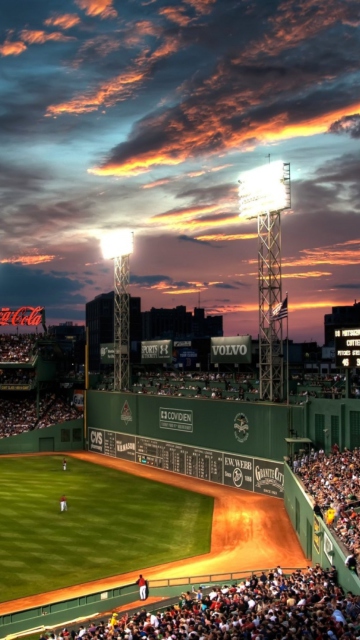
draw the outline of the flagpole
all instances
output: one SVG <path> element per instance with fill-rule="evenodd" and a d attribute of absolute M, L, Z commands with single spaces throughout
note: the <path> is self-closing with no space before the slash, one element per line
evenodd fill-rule
<path fill-rule="evenodd" d="M 286 376 L 287 374 L 287 402 L 288 406 L 290 404 L 289 399 L 289 332 L 288 327 L 289 327 L 288 323 L 289 313 L 289 309 L 288 292 L 286 292 L 287 304 L 287 365 L 286 369 L 287 371 Z"/>

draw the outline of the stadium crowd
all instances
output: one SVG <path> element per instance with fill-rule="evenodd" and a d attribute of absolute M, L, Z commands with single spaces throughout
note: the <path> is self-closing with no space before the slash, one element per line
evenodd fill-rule
<path fill-rule="evenodd" d="M 35 353 L 35 346 L 39 336 L 36 334 L 2 334 L 0 337 L 0 362 L 11 362 L 28 363 L 32 358 Z"/>
<path fill-rule="evenodd" d="M 352 452 L 345 448 L 341 453 L 336 443 L 328 455 L 322 450 L 316 451 L 312 449 L 309 454 L 304 454 L 300 457 L 295 457 L 293 461 L 293 469 L 300 477 L 307 492 L 311 495 L 315 502 L 315 511 L 319 516 L 323 517 L 348 550 L 357 556 L 360 552 L 360 450 L 355 448 Z"/>
<path fill-rule="evenodd" d="M 236 584 L 204 590 L 200 587 L 197 591 L 181 594 L 178 605 L 169 606 L 164 612 L 151 613 L 143 609 L 131 616 L 114 614 L 107 622 L 93 622 L 74 630 L 63 629 L 58 635 L 52 633 L 50 637 L 56 640 L 110 640 L 115 637 L 124 640 L 324 640 L 360 640 L 360 596 L 355 596 L 352 592 L 344 593 L 337 583 L 337 572 L 335 567 L 323 570 L 317 565 L 303 570 L 297 569 L 286 577 L 280 567 L 266 573 L 262 572 Z M 41 640 L 46 640 L 46 636 L 41 636 Z"/>
<path fill-rule="evenodd" d="M 29 385 L 33 383 L 35 379 L 36 375 L 35 370 L 31 369 L 17 368 L 19 369 L 0 369 L 0 385 Z"/>
<path fill-rule="evenodd" d="M 0 438 L 8 437 L 36 429 L 44 428 L 55 424 L 82 417 L 82 415 L 75 407 L 68 404 L 66 400 L 53 394 L 48 393 L 40 400 L 39 407 L 39 416 L 37 416 L 35 396 L 23 398 L 0 398 Z"/>

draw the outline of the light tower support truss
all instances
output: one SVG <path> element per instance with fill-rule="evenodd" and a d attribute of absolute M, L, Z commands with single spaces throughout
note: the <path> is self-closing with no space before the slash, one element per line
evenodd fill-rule
<path fill-rule="evenodd" d="M 240 218 L 247 220 L 257 218 L 258 226 L 258 282 L 259 304 L 259 390 L 261 399 L 273 401 L 283 399 L 284 391 L 283 358 L 283 340 L 282 317 L 271 316 L 275 306 L 282 303 L 281 258 L 281 212 L 290 207 L 290 164 L 279 161 L 242 173 L 239 182 L 239 198 Z"/>
<path fill-rule="evenodd" d="M 259 293 L 259 391 L 261 398 L 273 401 L 277 398 L 282 400 L 283 392 L 283 346 L 282 321 L 271 320 L 271 309 L 282 300 L 281 269 L 281 227 L 280 212 L 258 215 L 258 271 Z"/>
<path fill-rule="evenodd" d="M 258 273 L 259 307 L 259 390 L 261 399 L 273 401 L 283 400 L 284 394 L 283 319 L 272 318 L 272 311 L 274 307 L 282 302 L 281 251 L 281 210 L 270 212 L 258 214 Z M 290 164 L 286 162 L 283 166 L 284 173 L 283 177 L 287 208 L 290 207 Z"/>
<path fill-rule="evenodd" d="M 130 278 L 130 254 L 114 258 L 114 391 L 128 390 L 130 386 L 130 302 L 128 290 Z"/>

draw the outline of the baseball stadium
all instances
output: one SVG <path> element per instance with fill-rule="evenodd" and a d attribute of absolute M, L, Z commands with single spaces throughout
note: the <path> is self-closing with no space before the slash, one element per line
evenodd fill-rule
<path fill-rule="evenodd" d="M 47 334 L 2 335 L 1 352 L 3 427 L 0 442 L 1 459 L 2 573 L 0 616 L 3 637 L 52 629 L 88 621 L 91 617 L 141 606 L 136 580 L 143 573 L 150 587 L 146 607 L 157 609 L 170 598 L 203 587 L 247 584 L 248 577 L 279 568 L 288 575 L 301 571 L 310 578 L 314 567 L 325 576 L 336 567 L 338 589 L 359 595 L 359 578 L 344 564 L 349 553 L 356 550 L 358 495 L 351 471 L 353 495 L 343 495 L 336 528 L 326 517 L 326 510 L 337 503 L 314 477 L 326 477 L 327 465 L 342 462 L 338 482 L 347 475 L 345 466 L 355 470 L 359 463 L 357 448 L 360 444 L 360 410 L 344 380 L 338 394 L 326 395 L 326 380 L 294 382 L 296 394 L 291 393 L 289 402 L 262 400 L 250 388 L 259 381 L 237 370 L 221 375 L 214 367 L 213 372 L 165 373 L 157 364 L 160 352 L 168 352 L 168 341 L 142 345 L 146 357 L 151 348 L 152 360 L 126 391 L 104 390 L 104 383 L 81 376 L 71 379 L 58 376 L 57 344 Z M 243 400 L 231 393 L 234 385 L 245 390 Z M 216 349 L 221 359 L 234 358 L 227 349 Z M 60 498 L 65 495 L 68 509 L 60 512 Z M 213 340 L 229 340 L 244 344 L 245 337 Z M 349 537 L 347 522 L 354 523 Z M 182 386 L 183 394 L 170 392 Z M 313 509 L 317 501 L 323 513 Z"/>
<path fill-rule="evenodd" d="M 358 327 L 336 328 L 334 358 L 327 373 L 290 367 L 288 331 L 288 298 L 281 294 L 280 212 L 289 207 L 289 166 L 280 164 L 278 177 L 271 174 L 277 186 L 271 199 L 264 191 L 254 198 L 242 178 L 243 210 L 259 216 L 259 336 L 211 337 L 201 359 L 193 366 L 192 343 L 162 339 L 140 342 L 141 362 L 132 361 L 130 334 L 129 261 L 133 237 L 115 245 L 108 257 L 114 259 L 113 344 L 94 344 L 94 318 L 87 314 L 83 367 L 75 370 L 63 343 L 47 329 L 42 307 L 1 308 L 1 324 L 17 333 L 3 333 L 0 344 L 1 468 L 0 496 L 2 567 L 0 594 L 0 637 L 95 638 L 198 640 L 264 640 L 341 637 L 357 638 L 360 627 L 360 587 L 356 561 L 360 548 L 360 412 L 357 394 Z M 91 374 L 88 357 L 94 345 L 106 368 Z M 176 362 L 178 347 L 188 349 L 181 365 Z"/>

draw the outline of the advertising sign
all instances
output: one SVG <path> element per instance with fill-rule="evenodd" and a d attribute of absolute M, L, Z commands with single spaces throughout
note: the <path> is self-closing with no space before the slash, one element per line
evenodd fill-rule
<path fill-rule="evenodd" d="M 253 462 L 253 458 L 241 456 L 236 456 L 225 453 L 224 456 L 224 483 L 225 485 L 246 490 L 253 491 L 253 470 L 254 466 Z"/>
<path fill-rule="evenodd" d="M 116 457 L 119 458 L 135 462 L 136 446 L 135 436 L 121 433 L 116 433 Z"/>
<path fill-rule="evenodd" d="M 13 384 L 4 384 L 0 385 L 0 390 L 3 391 L 27 391 L 31 390 L 31 385 Z"/>
<path fill-rule="evenodd" d="M 108 364 L 114 364 L 114 343 L 104 343 L 100 345 L 100 362 L 105 365 Z"/>
<path fill-rule="evenodd" d="M 104 453 L 104 431 L 97 429 L 89 428 L 89 450 L 98 453 Z"/>
<path fill-rule="evenodd" d="M 178 351 L 178 362 L 182 363 L 184 367 L 193 367 L 194 369 L 198 358 L 198 355 L 197 350 L 188 348 L 180 348 Z"/>
<path fill-rule="evenodd" d="M 73 399 L 73 403 L 75 407 L 79 412 L 83 412 L 84 408 L 84 390 L 74 390 Z"/>
<path fill-rule="evenodd" d="M 168 364 L 172 363 L 172 340 L 156 340 L 152 341 L 141 341 L 141 364 L 159 364 L 163 363 Z"/>
<path fill-rule="evenodd" d="M 184 409 L 183 410 L 170 408 L 160 408 L 159 425 L 161 429 L 169 429 L 173 430 L 189 432 L 193 432 L 193 411 Z"/>
<path fill-rule="evenodd" d="M 345 367 L 360 368 L 360 328 L 352 328 L 350 329 L 343 329 L 335 330 L 335 361 L 336 367 Z"/>
<path fill-rule="evenodd" d="M 40 323 L 45 322 L 45 311 L 44 307 L 37 306 L 37 307 L 24 306 L 12 311 L 9 307 L 4 307 L 0 309 L 0 326 L 14 325 L 19 326 L 38 326 Z"/>
<path fill-rule="evenodd" d="M 244 363 L 248 364 L 251 363 L 251 336 L 246 335 L 243 336 L 211 338 L 211 363 Z"/>
<path fill-rule="evenodd" d="M 266 460 L 262 460 L 254 458 L 254 490 L 255 492 L 282 498 L 284 497 L 284 464 Z"/>

